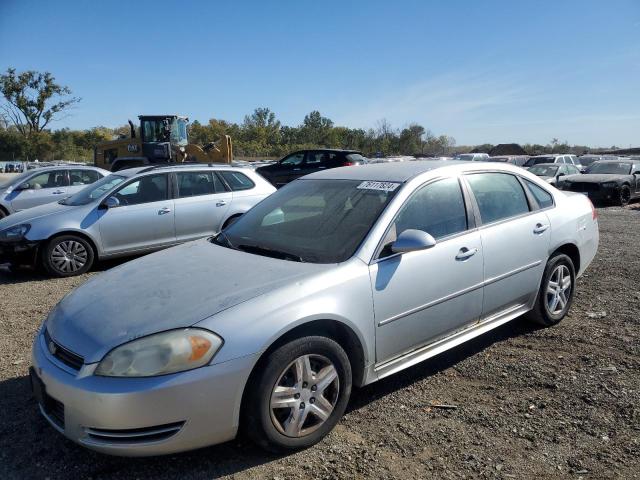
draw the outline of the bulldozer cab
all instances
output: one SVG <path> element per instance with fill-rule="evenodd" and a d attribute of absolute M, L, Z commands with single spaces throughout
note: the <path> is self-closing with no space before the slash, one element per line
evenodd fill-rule
<path fill-rule="evenodd" d="M 176 115 L 140 115 L 139 137 L 134 126 L 130 121 L 131 132 L 130 137 L 101 143 L 96 146 L 94 154 L 94 163 L 98 166 L 113 171 L 150 164 L 184 162 L 213 163 L 223 163 L 230 164 L 233 157 L 231 140 L 229 136 L 224 136 L 221 141 L 201 148 L 200 146 L 189 144 L 187 129 L 188 117 Z"/>

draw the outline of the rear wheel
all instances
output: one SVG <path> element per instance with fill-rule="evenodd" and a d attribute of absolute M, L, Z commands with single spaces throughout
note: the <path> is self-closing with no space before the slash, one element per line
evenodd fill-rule
<path fill-rule="evenodd" d="M 575 270 L 571 258 L 564 254 L 555 254 L 547 263 L 534 308 L 525 316 L 530 320 L 544 326 L 552 326 L 558 323 L 565 317 L 569 310 L 573 301 L 575 286 Z"/>
<path fill-rule="evenodd" d="M 620 190 L 619 196 L 618 203 L 621 206 L 626 206 L 629 202 L 631 198 L 631 192 L 629 186 L 625 185 L 623 185 Z"/>
<path fill-rule="evenodd" d="M 92 246 L 84 239 L 75 235 L 64 235 L 51 239 L 42 250 L 42 263 L 49 274 L 59 277 L 68 277 L 82 274 L 87 272 L 92 266 L 94 259 L 94 252 Z"/>
<path fill-rule="evenodd" d="M 246 433 L 258 444 L 264 448 L 276 452 L 283 452 L 306 448 L 322 440 L 336 425 L 344 413 L 351 393 L 352 379 L 351 367 L 347 356 L 341 346 L 329 338 L 318 336 L 311 336 L 295 340 L 282 346 L 270 354 L 263 363 L 264 367 L 259 375 L 252 375 L 248 389 L 244 410 Z"/>

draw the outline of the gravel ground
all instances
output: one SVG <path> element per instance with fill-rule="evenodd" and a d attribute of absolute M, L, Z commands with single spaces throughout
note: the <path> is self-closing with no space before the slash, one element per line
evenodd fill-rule
<path fill-rule="evenodd" d="M 640 257 L 637 252 L 640 223 L 640 205 L 624 208 L 600 209 L 601 244 L 597 258 L 580 282 L 571 313 L 559 326 L 540 330 L 518 320 L 456 349 L 392 377 L 354 392 L 347 415 L 323 443 L 306 451 L 282 457 L 268 455 L 242 440 L 193 452 L 160 458 L 132 459 L 110 457 L 90 452 L 64 439 L 45 423 L 32 399 L 27 374 L 31 341 L 46 312 L 65 294 L 89 277 L 54 280 L 27 273 L 13 274 L 0 269 L 0 478 L 219 478 L 424 478 L 431 475 L 437 478 L 640 478 Z M 450 409 L 439 408 L 437 404 L 452 405 Z"/>

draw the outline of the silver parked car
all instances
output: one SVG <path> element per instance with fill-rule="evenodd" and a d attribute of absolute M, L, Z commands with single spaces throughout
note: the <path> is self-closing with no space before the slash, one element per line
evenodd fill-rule
<path fill-rule="evenodd" d="M 88 166 L 65 165 L 58 166 L 38 168 L 4 180 L 0 185 L 0 219 L 16 212 L 52 202 L 56 202 L 79 191 L 88 185 L 93 183 L 110 174 L 110 172 L 100 168 Z"/>
<path fill-rule="evenodd" d="M 49 314 L 33 343 L 31 381 L 42 413 L 55 429 L 81 445 L 113 455 L 155 455 L 190 449 L 231 440 L 240 428 L 265 448 L 283 451 L 311 446 L 330 432 L 345 411 L 352 387 L 369 384 L 485 333 L 521 315 L 548 327 L 561 321 L 571 306 L 578 278 L 595 256 L 599 239 L 597 217 L 587 196 L 559 191 L 519 167 L 478 162 L 426 161 L 331 169 L 297 179 L 264 200 L 217 236 L 156 253 L 96 276 L 63 299 Z"/>
<path fill-rule="evenodd" d="M 49 204 L 12 215 L 0 222 L 0 263 L 7 262 L 15 265 L 41 263 L 53 276 L 71 276 L 86 272 L 95 260 L 148 252 L 211 235 L 229 225 L 254 205 L 276 190 L 272 185 L 252 170 L 227 166 L 183 165 L 146 167 L 123 170 L 108 176 L 77 193 L 56 203 Z"/>

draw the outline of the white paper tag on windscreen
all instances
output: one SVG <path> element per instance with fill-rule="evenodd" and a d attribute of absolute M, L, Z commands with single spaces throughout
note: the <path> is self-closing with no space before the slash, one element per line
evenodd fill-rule
<path fill-rule="evenodd" d="M 389 192 L 394 191 L 400 186 L 400 183 L 391 182 L 371 181 L 364 181 L 356 188 L 361 189 L 376 190 Z"/>

